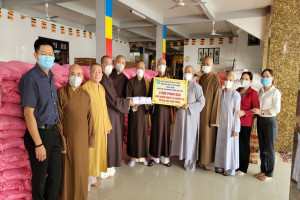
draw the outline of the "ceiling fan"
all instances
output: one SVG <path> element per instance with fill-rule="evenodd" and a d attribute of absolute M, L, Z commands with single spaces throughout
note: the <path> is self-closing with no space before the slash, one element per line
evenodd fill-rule
<path fill-rule="evenodd" d="M 215 25 L 215 21 L 212 21 L 213 26 L 211 34 L 212 36 L 221 35 L 223 35 L 218 33 L 217 34 L 217 30 L 215 30 L 214 25 Z"/>
<path fill-rule="evenodd" d="M 179 7 L 189 6 L 200 5 L 204 10 L 206 9 L 202 6 L 207 2 L 203 2 L 202 0 L 194 1 L 194 3 L 187 3 L 182 0 L 172 0 L 177 4 L 174 6 L 169 8 L 169 9 L 173 9 Z"/>
<path fill-rule="evenodd" d="M 43 19 L 48 21 L 57 22 L 54 20 L 52 20 L 60 17 L 58 16 L 54 16 L 50 17 L 48 13 L 48 8 L 49 4 L 47 3 L 45 3 L 45 17 L 43 18 L 37 17 L 33 17 L 31 18 L 36 18 Z"/>

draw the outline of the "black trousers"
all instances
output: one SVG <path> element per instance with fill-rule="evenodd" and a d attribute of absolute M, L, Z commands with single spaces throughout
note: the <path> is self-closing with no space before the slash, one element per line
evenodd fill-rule
<path fill-rule="evenodd" d="M 240 165 L 238 170 L 243 171 L 241 172 L 247 173 L 248 168 L 249 164 L 250 152 L 250 138 L 252 127 L 245 126 L 241 126 L 241 129 L 239 135 L 239 159 Z"/>
<path fill-rule="evenodd" d="M 36 159 L 35 149 L 35 145 L 30 134 L 27 129 L 24 138 L 24 143 L 27 150 L 29 154 L 30 163 L 32 172 L 32 196 L 33 200 L 57 200 L 61 185 L 62 177 L 62 157 L 61 142 L 60 135 L 56 127 L 54 130 L 38 129 L 38 130 L 43 143 L 46 150 L 46 159 L 42 163 Z"/>
<path fill-rule="evenodd" d="M 259 144 L 260 149 L 261 167 L 261 172 L 266 174 L 266 176 L 271 177 L 273 176 L 274 167 L 275 163 L 275 139 L 277 135 L 278 129 L 277 121 L 275 117 L 258 117 L 257 120 L 257 125 Z"/>

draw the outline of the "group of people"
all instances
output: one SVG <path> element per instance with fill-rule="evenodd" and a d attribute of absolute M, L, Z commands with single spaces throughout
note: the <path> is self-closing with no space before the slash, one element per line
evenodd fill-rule
<path fill-rule="evenodd" d="M 241 78 L 242 87 L 237 90 L 232 89 L 234 78 L 232 74 L 226 75 L 225 86 L 223 90 L 220 78 L 213 71 L 213 59 L 209 56 L 203 59 L 202 74 L 198 85 L 194 80 L 194 70 L 192 66 L 185 67 L 183 79 L 188 81 L 187 98 L 187 104 L 176 107 L 176 114 L 172 144 L 170 140 L 171 124 L 171 106 L 156 104 L 140 105 L 134 103 L 132 97 L 151 97 L 153 92 L 153 83 L 144 77 L 145 65 L 142 61 L 136 64 L 136 76 L 130 80 L 122 73 L 126 64 L 126 58 L 121 55 L 117 56 L 114 69 L 112 65 L 112 59 L 108 56 L 102 56 L 100 64 L 96 63 L 90 66 L 90 79 L 82 86 L 83 74 L 81 67 L 76 64 L 69 66 L 69 83 L 56 91 L 53 74 L 50 69 L 54 63 L 54 49 L 51 40 L 45 39 L 37 39 L 34 45 L 35 51 L 34 55 L 37 62 L 34 68 L 23 75 L 19 83 L 22 109 L 27 127 L 24 137 L 25 146 L 29 154 L 32 173 L 32 199 L 87 199 L 88 191 L 91 186 L 100 188 L 101 184 L 97 181 L 97 177 L 112 178 L 116 172 L 115 167 L 121 167 L 123 152 L 123 142 L 125 126 L 125 115 L 128 114 L 127 153 L 131 159 L 128 165 L 133 168 L 138 162 L 150 167 L 156 164 L 161 163 L 167 167 L 171 167 L 170 156 L 178 156 L 180 160 L 184 160 L 184 168 L 188 171 L 194 171 L 197 165 L 208 171 L 214 170 L 225 175 L 244 175 L 248 171 L 250 150 L 249 143 L 253 117 L 257 116 L 261 163 L 261 172 L 254 176 L 263 181 L 270 181 L 273 174 L 275 157 L 274 143 L 277 132 L 276 114 L 280 113 L 280 92 L 273 86 L 274 74 L 272 70 L 267 69 L 262 72 L 262 83 L 265 87 L 258 93 L 250 87 L 253 76 L 251 72 L 244 72 Z M 166 60 L 162 58 L 157 61 L 158 77 L 167 79 L 166 70 Z M 148 130 L 151 123 L 150 144 L 148 140 Z M 209 164 L 214 162 L 215 169 L 209 168 Z M 150 153 L 151 159 L 147 161 Z"/>

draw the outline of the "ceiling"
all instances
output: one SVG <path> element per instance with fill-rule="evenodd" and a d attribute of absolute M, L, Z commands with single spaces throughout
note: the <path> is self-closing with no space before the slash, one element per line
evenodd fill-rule
<path fill-rule="evenodd" d="M 259 17 L 265 17 L 268 6 L 272 5 L 273 0 L 184 0 L 185 3 L 205 2 L 202 6 L 198 5 L 190 6 L 178 7 L 174 9 L 168 9 L 175 5 L 175 0 L 113 0 L 113 37 L 118 38 L 118 28 L 120 38 L 129 42 L 155 42 L 156 38 L 156 26 L 160 24 L 167 25 L 167 40 L 181 40 L 187 38 L 215 37 L 210 35 L 212 28 L 212 21 L 216 21 L 215 25 L 215 29 L 224 36 L 236 36 L 239 27 L 229 21 L 236 19 Z M 76 28 L 80 28 L 89 31 L 95 31 L 96 17 L 96 0 L 2 0 L 2 8 L 11 9 L 31 17 L 38 17 L 43 18 L 45 15 L 45 2 L 49 3 L 49 7 L 48 11 L 50 16 L 60 16 L 55 20 L 59 23 Z M 132 13 L 131 10 L 137 11 L 145 16 L 145 19 Z"/>

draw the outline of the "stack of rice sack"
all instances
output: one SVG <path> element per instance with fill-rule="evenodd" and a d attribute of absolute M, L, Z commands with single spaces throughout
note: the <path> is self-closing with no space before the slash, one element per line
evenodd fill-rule
<path fill-rule="evenodd" d="M 30 164 L 28 158 L 28 154 L 24 146 L 23 136 L 26 129 L 26 123 L 21 119 L 22 115 L 20 104 L 20 97 L 18 91 L 18 82 L 23 73 L 24 73 L 32 67 L 31 65 L 25 64 L 21 66 L 19 62 L 0 62 L 0 105 L 0 199 L 31 199 L 31 175 Z"/>

